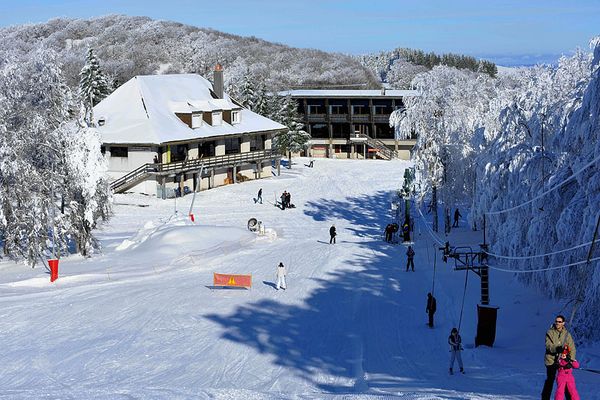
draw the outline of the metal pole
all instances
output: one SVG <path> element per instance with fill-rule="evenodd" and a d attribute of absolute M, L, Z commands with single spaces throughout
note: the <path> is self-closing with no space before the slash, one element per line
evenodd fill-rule
<path fill-rule="evenodd" d="M 484 213 L 483 218 L 483 244 L 485 247 L 486 243 L 486 216 Z"/>

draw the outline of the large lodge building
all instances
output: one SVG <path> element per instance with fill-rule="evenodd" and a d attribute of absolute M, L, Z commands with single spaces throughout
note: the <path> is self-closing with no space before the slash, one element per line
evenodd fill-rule
<path fill-rule="evenodd" d="M 407 140 L 396 140 L 394 130 L 389 125 L 390 114 L 395 110 L 404 108 L 403 98 L 409 96 L 417 96 L 419 92 L 412 90 L 293 90 L 279 93 L 283 95 L 289 95 L 297 101 L 299 111 L 303 118 L 305 129 L 312 137 L 309 155 L 313 157 L 346 158 L 399 158 L 406 159 L 410 158 L 410 151 L 415 143 L 416 135 Z"/>
<path fill-rule="evenodd" d="M 131 79 L 94 107 L 94 121 L 103 143 L 103 151 L 108 162 L 108 174 L 112 178 L 111 187 L 115 192 L 132 191 L 156 195 L 163 198 L 183 193 L 186 187 L 190 190 L 200 190 L 248 179 L 256 179 L 271 176 L 272 161 L 276 161 L 277 167 L 281 156 L 272 146 L 272 140 L 275 135 L 288 131 L 285 126 L 244 108 L 224 92 L 222 70 L 219 64 L 215 70 L 214 85 L 199 75 L 185 74 L 138 76 Z"/>

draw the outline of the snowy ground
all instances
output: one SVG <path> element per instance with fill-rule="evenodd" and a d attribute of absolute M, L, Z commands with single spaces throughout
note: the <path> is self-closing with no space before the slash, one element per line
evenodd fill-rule
<path fill-rule="evenodd" d="M 538 399 L 545 374 L 543 360 L 545 331 L 563 306 L 520 286 L 509 273 L 491 273 L 491 301 L 500 307 L 495 347 L 473 347 L 480 280 L 470 273 L 461 329 L 466 375 L 449 376 L 447 336 L 460 317 L 465 275 L 436 259 L 435 292 L 438 302 L 435 330 L 426 327 L 426 293 L 432 290 L 434 243 L 422 221 L 415 226 L 416 272 L 404 272 L 406 247 L 382 242 L 383 227 L 391 221 L 390 201 L 400 184 L 405 163 L 382 161 L 316 160 L 314 168 L 305 168 L 306 159 L 298 159 L 291 170 L 282 169 L 282 176 L 200 192 L 195 201 L 193 225 L 186 217 L 192 197 L 165 201 L 138 195 L 115 195 L 115 217 L 99 231 L 104 253 L 87 260 L 76 257 L 60 260 L 60 279 L 50 285 L 48 272 L 40 266 L 34 269 L 4 261 L 0 265 L 0 399 L 380 399 Z M 252 290 L 211 289 L 213 272 L 253 274 Z M 599 375 L 579 370 L 575 376 L 582 399 L 598 399 Z M 600 369 L 600 345 L 579 347 L 578 358 L 584 367 Z M 464 223 L 449 236 L 453 244 L 480 244 L 481 233 L 468 230 Z M 277 237 L 258 237 L 245 228 L 250 217 L 260 219 Z M 288 290 L 275 290 L 275 268 L 282 261 L 289 269 Z M 296 208 L 283 211 L 273 206 L 274 199 L 284 190 L 290 191 Z M 328 230 L 332 223 L 338 228 L 338 244 L 328 245 Z M 264 204 L 254 204 L 253 198 L 262 186 Z"/>

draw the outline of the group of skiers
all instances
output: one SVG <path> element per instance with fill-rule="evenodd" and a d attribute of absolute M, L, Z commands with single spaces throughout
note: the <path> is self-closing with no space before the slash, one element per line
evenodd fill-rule
<path fill-rule="evenodd" d="M 291 194 L 285 190 L 284 191 L 280 197 L 280 203 L 275 205 L 281 206 L 279 207 L 283 210 L 287 208 L 292 208 L 296 207 L 291 203 Z M 263 203 L 262 194 L 262 188 L 260 188 L 257 194 L 256 198 L 254 198 L 254 204 L 258 203 L 262 204 Z"/>
<path fill-rule="evenodd" d="M 287 208 L 293 208 L 293 206 L 291 203 L 291 194 L 288 192 L 284 190 L 280 197 L 281 203 L 280 201 L 281 207 L 281 209 L 284 210 Z"/>

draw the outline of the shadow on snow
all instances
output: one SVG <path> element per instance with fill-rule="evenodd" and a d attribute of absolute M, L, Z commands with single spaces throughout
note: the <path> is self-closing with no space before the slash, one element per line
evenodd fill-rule
<path fill-rule="evenodd" d="M 229 315 L 209 314 L 204 317 L 219 324 L 223 329 L 222 338 L 249 346 L 262 353 L 274 355 L 276 365 L 285 366 L 326 393 L 366 393 L 371 388 L 429 388 L 444 381 L 449 357 L 444 343 L 439 365 L 427 365 L 433 359 L 418 352 L 423 350 L 432 352 L 423 341 L 445 341 L 447 333 L 426 328 L 425 303 L 427 288 L 411 284 L 409 275 L 405 275 L 405 246 L 388 244 L 382 241 L 383 227 L 390 222 L 389 192 L 379 192 L 374 195 L 335 200 L 327 199 L 307 203 L 304 213 L 317 221 L 334 220 L 345 220 L 350 228 L 338 232 L 338 239 L 349 240 L 361 247 L 360 253 L 349 255 L 354 258 L 344 261 L 350 268 L 332 273 L 325 279 L 315 279 L 318 285 L 301 306 L 284 304 L 273 300 L 263 300 L 238 307 L 234 313 Z M 414 305 L 413 295 L 423 299 L 423 307 L 418 309 L 419 321 L 403 321 L 403 313 Z M 506 384 L 501 390 L 496 383 L 493 390 L 520 397 L 518 391 Z M 480 382 L 473 385 L 485 393 L 489 391 L 489 382 Z M 411 299 L 402 305 L 403 298 Z M 457 385 L 449 382 L 450 388 Z"/>

